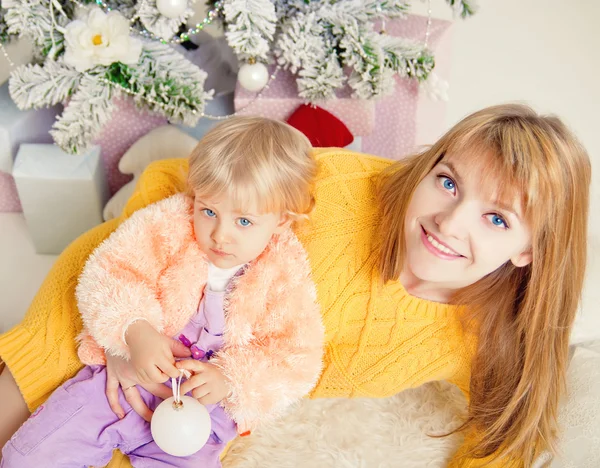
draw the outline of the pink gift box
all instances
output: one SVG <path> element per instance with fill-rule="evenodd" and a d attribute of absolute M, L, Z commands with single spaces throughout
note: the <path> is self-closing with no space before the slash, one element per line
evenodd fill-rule
<path fill-rule="evenodd" d="M 399 159 L 415 149 L 416 145 L 430 143 L 438 137 L 443 127 L 445 108 L 445 102 L 432 102 L 429 97 L 420 95 L 417 81 L 396 77 L 396 88 L 392 95 L 376 100 L 365 101 L 350 98 L 351 90 L 348 86 L 337 92 L 338 99 L 322 102 L 318 104 L 341 120 L 355 137 L 361 137 L 360 149 L 364 152 L 394 159 Z M 298 97 L 295 76 L 288 71 L 280 71 L 268 90 L 265 91 L 260 99 L 256 99 L 256 94 L 245 90 L 238 82 L 235 93 L 235 109 L 239 114 L 254 115 L 286 120 L 304 100 Z M 449 32 L 452 22 L 434 19 L 431 24 L 428 45 L 434 53 L 436 61 L 435 73 L 442 78 L 448 75 L 449 63 Z M 427 17 L 410 15 L 405 19 L 387 21 L 385 28 L 388 34 L 424 42 L 427 23 Z"/>
<path fill-rule="evenodd" d="M 419 86 L 417 81 L 396 78 L 396 87 L 394 93 L 377 101 L 375 108 L 375 124 L 373 132 L 362 139 L 362 152 L 399 160 L 412 152 L 420 145 L 433 143 L 440 135 L 443 129 L 446 104 L 441 101 L 436 102 L 419 93 Z M 433 19 L 431 25 L 428 46 L 433 52 L 436 60 L 435 73 L 442 78 L 449 75 L 450 41 L 449 33 L 452 22 Z M 428 18 L 410 14 L 406 19 L 399 19 L 387 22 L 385 29 L 391 35 L 420 41 L 424 41 Z"/>
<path fill-rule="evenodd" d="M 108 184 L 111 196 L 115 193 L 124 185 L 131 180 L 133 176 L 129 174 L 122 174 L 117 167 L 121 158 L 131 145 L 154 128 L 167 124 L 167 119 L 160 115 L 147 111 L 138 109 L 131 98 L 122 98 L 117 101 L 116 106 L 108 123 L 104 127 L 94 143 L 101 146 L 101 156 L 105 169 Z"/>
<path fill-rule="evenodd" d="M 21 204 L 18 195 L 14 179 L 12 175 L 2 171 L 0 171 L 0 212 L 21 212 L 22 210 Z"/>
<path fill-rule="evenodd" d="M 260 99 L 256 99 L 256 94 L 245 90 L 238 81 L 235 92 L 234 104 L 236 112 L 243 115 L 256 115 L 285 121 L 305 101 L 297 95 L 295 76 L 290 71 L 280 70 L 268 89 L 264 92 Z M 375 101 L 358 100 L 350 98 L 351 90 L 348 86 L 336 92 L 338 99 L 321 102 L 318 105 L 328 111 L 342 121 L 354 136 L 361 136 L 370 134 L 373 130 L 375 121 Z M 273 74 L 273 67 L 269 72 Z"/>

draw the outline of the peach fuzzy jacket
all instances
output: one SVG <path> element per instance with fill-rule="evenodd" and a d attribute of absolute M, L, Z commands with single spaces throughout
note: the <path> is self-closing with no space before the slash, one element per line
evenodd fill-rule
<path fill-rule="evenodd" d="M 322 366 L 324 331 L 306 252 L 291 230 L 273 238 L 262 254 L 248 265 L 244 274 L 234 279 L 236 285 L 226 298 L 224 345 L 211 361 L 222 369 L 229 381 L 232 394 L 221 403 L 237 425 L 240 433 L 255 429 L 260 424 L 277 416 L 309 392 L 317 382 Z M 136 212 L 93 252 L 83 270 L 75 293 L 84 324 L 80 339 L 79 356 L 85 364 L 104 364 L 104 349 L 112 354 L 128 357 L 128 349 L 123 337 L 128 326 L 139 319 L 147 320 L 159 331 L 171 337 L 182 329 L 197 310 L 207 281 L 208 261 L 196 242 L 193 226 L 193 201 L 185 195 L 178 194 Z"/>

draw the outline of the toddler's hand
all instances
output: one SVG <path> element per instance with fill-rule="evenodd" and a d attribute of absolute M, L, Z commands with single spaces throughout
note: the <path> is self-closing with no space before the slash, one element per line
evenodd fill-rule
<path fill-rule="evenodd" d="M 220 369 L 212 364 L 202 362 L 192 359 L 177 362 L 176 365 L 178 369 L 185 369 L 191 372 L 192 376 L 181 384 L 181 394 L 185 394 L 191 391 L 194 398 L 204 405 L 215 404 L 219 402 L 229 395 L 229 390 L 226 377 L 222 373 Z"/>
<path fill-rule="evenodd" d="M 175 360 L 173 356 L 173 340 L 155 330 L 154 327 L 144 320 L 139 320 L 128 327 L 125 338 L 130 351 L 131 362 L 135 371 L 140 384 L 161 383 L 166 381 L 171 377 L 178 377 L 180 373 L 174 364 Z"/>

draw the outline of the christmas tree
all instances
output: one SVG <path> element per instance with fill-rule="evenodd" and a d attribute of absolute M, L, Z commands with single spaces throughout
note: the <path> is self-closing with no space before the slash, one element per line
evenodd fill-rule
<path fill-rule="evenodd" d="M 205 105 L 212 93 L 203 89 L 207 73 L 184 57 L 175 47 L 188 41 L 208 24 L 218 21 L 223 23 L 227 41 L 245 66 L 262 67 L 264 79 L 258 86 L 264 86 L 268 77 L 265 64 L 273 63 L 296 74 L 299 95 L 309 102 L 335 98 L 335 90 L 348 85 L 357 99 L 373 99 L 392 93 L 395 75 L 421 81 L 427 80 L 435 66 L 434 57 L 424 44 L 389 36 L 377 25 L 386 20 L 405 17 L 410 8 L 408 0 L 222 0 L 210 2 L 208 14 L 203 21 L 191 27 L 186 24 L 194 12 L 190 0 L 3 0 L 0 12 L 0 42 L 6 42 L 15 36 L 29 38 L 36 50 L 35 62 L 19 67 L 12 72 L 9 83 L 11 97 L 20 109 L 36 108 L 69 102 L 52 131 L 55 142 L 68 152 L 81 152 L 87 147 L 109 119 L 114 106 L 114 96 L 129 94 L 138 105 L 163 114 L 171 121 L 194 126 L 204 114 Z M 474 13 L 474 3 L 467 0 L 445 0 L 463 19 Z"/>

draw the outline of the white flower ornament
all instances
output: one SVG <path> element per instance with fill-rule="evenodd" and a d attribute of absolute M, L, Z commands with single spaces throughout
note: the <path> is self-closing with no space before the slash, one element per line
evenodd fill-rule
<path fill-rule="evenodd" d="M 105 13 L 99 8 L 93 7 L 83 19 L 77 19 L 67 24 L 65 34 L 66 48 L 64 59 L 65 63 L 74 67 L 78 72 L 83 72 L 97 65 L 109 65 L 116 62 L 132 65 L 137 64 L 142 50 L 142 42 L 138 39 L 129 36 L 129 22 L 119 11 L 112 11 Z"/>

